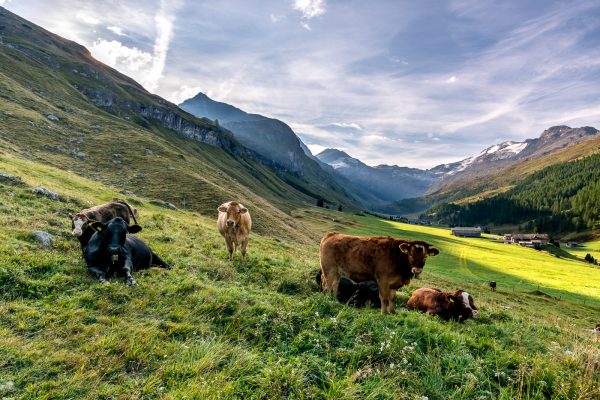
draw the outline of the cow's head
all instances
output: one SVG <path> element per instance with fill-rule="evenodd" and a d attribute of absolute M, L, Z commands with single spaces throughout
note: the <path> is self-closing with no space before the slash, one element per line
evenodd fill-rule
<path fill-rule="evenodd" d="M 226 213 L 227 217 L 226 222 L 227 227 L 236 227 L 240 225 L 241 219 L 243 214 L 248 212 L 248 210 L 236 202 L 230 202 L 228 206 L 220 206 L 217 211 L 221 212 Z"/>
<path fill-rule="evenodd" d="M 416 276 L 422 273 L 425 262 L 428 255 L 433 256 L 439 254 L 439 250 L 435 248 L 431 247 L 427 244 L 422 242 L 420 243 L 405 243 L 400 244 L 399 248 L 403 253 L 407 254 L 409 260 L 409 264 L 411 268 L 411 272 Z"/>
<path fill-rule="evenodd" d="M 448 300 L 454 304 L 455 315 L 457 315 L 460 321 L 463 321 L 470 318 L 476 318 L 479 316 L 479 312 L 477 308 L 474 303 L 472 296 L 464 290 L 458 290 L 455 292 L 446 294 Z"/>
<path fill-rule="evenodd" d="M 91 228 L 102 235 L 102 246 L 105 247 L 109 254 L 113 264 L 119 261 L 119 255 L 123 253 L 123 248 L 126 242 L 127 233 L 137 233 L 141 231 L 142 227 L 136 224 L 130 226 L 126 221 L 119 217 L 116 217 L 107 223 L 103 223 L 96 221 L 90 223 Z"/>
<path fill-rule="evenodd" d="M 69 214 L 69 218 L 71 219 L 72 225 L 72 236 L 76 237 L 80 237 L 85 229 L 87 229 L 89 222 L 94 218 L 86 215 L 82 213 L 78 213 L 74 214 Z"/>

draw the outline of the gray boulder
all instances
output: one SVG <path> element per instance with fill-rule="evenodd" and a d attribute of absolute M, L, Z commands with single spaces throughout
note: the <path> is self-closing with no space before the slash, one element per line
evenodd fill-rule
<path fill-rule="evenodd" d="M 165 208 L 175 210 L 177 210 L 177 208 L 174 204 L 160 200 L 151 200 L 150 203 L 151 204 L 159 206 Z"/>
<path fill-rule="evenodd" d="M 42 187 L 37 187 L 33 189 L 32 188 L 32 193 L 48 197 L 52 199 L 52 200 L 59 201 L 59 196 L 58 194 L 47 189 Z"/>
<path fill-rule="evenodd" d="M 49 120 L 54 121 L 59 121 L 59 118 L 56 116 L 52 114 L 48 114 L 47 117 Z"/>
<path fill-rule="evenodd" d="M 24 186 L 25 184 L 21 179 L 20 177 L 5 173 L 0 173 L 0 183 L 2 183 L 15 186 Z"/>
<path fill-rule="evenodd" d="M 34 231 L 32 235 L 34 239 L 38 241 L 39 245 L 43 248 L 47 248 L 51 246 L 53 242 L 53 237 L 48 233 L 44 231 Z"/>

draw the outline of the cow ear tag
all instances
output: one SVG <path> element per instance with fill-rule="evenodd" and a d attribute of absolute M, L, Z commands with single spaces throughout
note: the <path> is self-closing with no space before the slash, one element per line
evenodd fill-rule
<path fill-rule="evenodd" d="M 454 299 L 452 298 L 447 299 L 452 303 L 454 303 Z"/>

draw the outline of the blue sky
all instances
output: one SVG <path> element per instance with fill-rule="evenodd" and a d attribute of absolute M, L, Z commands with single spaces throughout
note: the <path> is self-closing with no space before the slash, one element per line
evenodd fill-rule
<path fill-rule="evenodd" d="M 314 152 L 329 146 L 339 148 L 371 165 L 383 163 L 424 168 L 470 156 L 496 142 L 536 137 L 547 127 L 559 124 L 600 126 L 600 1 L 497 1 L 475 0 L 437 1 L 270 0 L 174 1 L 0 0 L 0 5 L 49 30 L 87 46 L 96 58 L 135 78 L 149 90 L 177 103 L 202 91 L 214 99 L 287 122 Z"/>

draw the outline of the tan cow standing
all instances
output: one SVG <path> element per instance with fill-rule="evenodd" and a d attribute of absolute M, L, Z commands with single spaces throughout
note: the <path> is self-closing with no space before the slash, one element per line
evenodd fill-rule
<path fill-rule="evenodd" d="M 218 209 L 218 213 L 217 227 L 220 233 L 225 239 L 229 253 L 229 259 L 233 261 L 233 254 L 239 245 L 244 263 L 246 260 L 246 253 L 252 222 L 249 211 L 241 204 L 235 201 L 231 201 L 222 204 Z"/>

